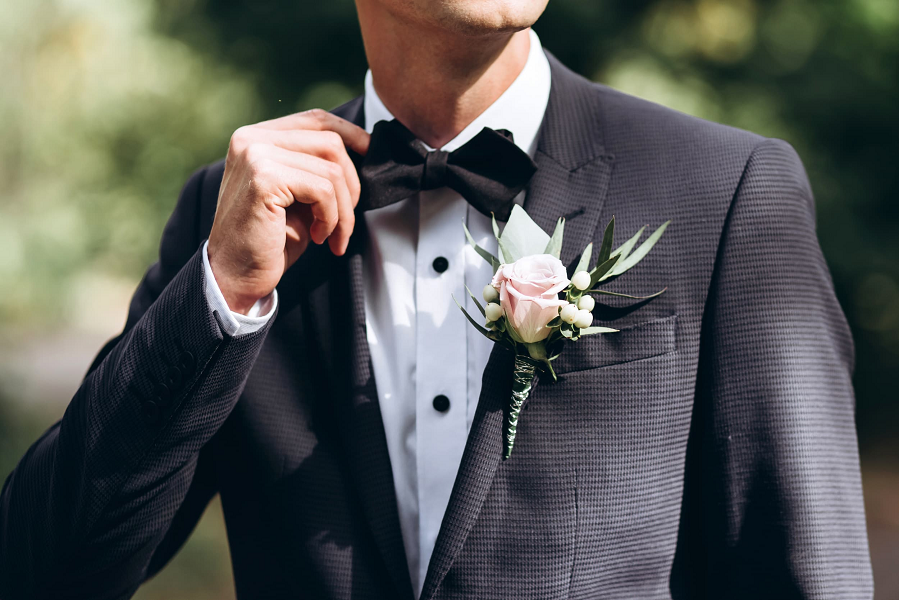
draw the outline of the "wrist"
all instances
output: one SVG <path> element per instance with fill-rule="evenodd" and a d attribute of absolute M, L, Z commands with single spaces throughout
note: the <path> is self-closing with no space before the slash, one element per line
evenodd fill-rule
<path fill-rule="evenodd" d="M 229 309 L 233 312 L 244 316 L 248 316 L 251 310 L 262 297 L 256 297 L 238 294 L 230 291 L 226 285 L 220 284 L 220 289 Z"/>
<path fill-rule="evenodd" d="M 239 283 L 241 278 L 232 274 L 221 262 L 211 245 L 207 247 L 209 266 L 216 284 L 230 311 L 247 316 L 260 299 L 264 298 L 269 294 L 256 294 L 243 290 Z"/>

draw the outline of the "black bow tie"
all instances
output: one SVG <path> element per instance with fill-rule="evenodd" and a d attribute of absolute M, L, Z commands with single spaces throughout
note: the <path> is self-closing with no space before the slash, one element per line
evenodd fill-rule
<path fill-rule="evenodd" d="M 411 196 L 420 191 L 448 187 L 456 191 L 480 212 L 488 216 L 493 212 L 498 220 L 507 220 L 511 211 L 514 199 L 525 187 L 537 168 L 529 156 L 514 144 L 511 133 L 505 130 L 482 129 L 474 138 L 452 152 L 439 150 L 429 151 L 405 126 L 395 120 L 377 122 L 373 129 L 369 149 L 359 169 L 362 190 L 358 208 L 363 211 L 387 206 Z"/>

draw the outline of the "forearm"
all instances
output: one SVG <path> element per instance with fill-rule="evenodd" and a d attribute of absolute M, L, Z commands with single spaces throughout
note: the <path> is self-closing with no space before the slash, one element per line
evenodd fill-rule
<path fill-rule="evenodd" d="M 78 588 L 94 597 L 113 595 L 139 584 L 150 556 L 187 490 L 197 455 L 227 417 L 236 402 L 269 327 L 234 338 L 224 333 L 205 296 L 203 258 L 198 251 L 145 313 L 83 382 L 61 421 L 30 449 L 5 484 L 0 501 L 0 597 L 41 597 L 45 590 L 56 589 L 54 598 Z"/>

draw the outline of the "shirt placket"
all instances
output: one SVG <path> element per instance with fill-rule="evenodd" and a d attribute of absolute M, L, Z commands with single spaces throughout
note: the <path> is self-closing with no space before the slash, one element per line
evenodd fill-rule
<path fill-rule="evenodd" d="M 465 240 L 461 225 L 466 216 L 468 204 L 452 190 L 443 188 L 420 193 L 419 226 L 416 266 L 416 404 L 417 462 L 420 549 L 419 583 L 424 579 L 433 547 L 445 512 L 467 438 L 467 323 L 453 300 L 453 296 L 462 303 L 465 293 Z"/>

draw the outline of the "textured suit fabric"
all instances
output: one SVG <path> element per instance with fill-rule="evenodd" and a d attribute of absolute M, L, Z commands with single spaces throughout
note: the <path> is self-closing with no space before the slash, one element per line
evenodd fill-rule
<path fill-rule="evenodd" d="M 569 346 L 555 363 L 560 381 L 539 380 L 522 414 L 514 455 L 500 462 L 502 411 L 510 390 L 511 355 L 497 347 L 485 368 L 482 395 L 424 585 L 422 598 L 666 598 L 871 598 L 872 592 L 854 422 L 852 341 L 816 238 L 812 194 L 801 163 L 789 144 L 699 120 L 588 82 L 551 58 L 552 90 L 524 208 L 546 229 L 567 214 L 563 263 L 572 264 L 586 243 L 600 241 L 603 227 L 614 214 L 619 242 L 642 225 L 673 221 L 653 253 L 607 288 L 641 295 L 669 288 L 651 302 L 598 304 L 595 320 L 622 330 L 618 334 L 587 337 Z M 184 542 L 211 496 L 221 493 L 239 598 L 411 598 L 389 462 L 365 333 L 361 269 L 365 227 L 356 230 L 347 257 L 335 258 L 323 247 L 311 247 L 281 281 L 279 313 L 269 326 L 246 338 L 227 339 L 208 312 L 197 251 L 210 229 L 223 169 L 221 163 L 200 170 L 187 184 L 163 236 L 159 262 L 150 269 L 135 295 L 124 334 L 104 348 L 62 419 L 34 444 L 7 480 L 0 498 L 0 598 L 124 598 L 162 567 Z M 155 420 L 147 409 L 173 364 L 183 364 L 185 374 Z M 336 112 L 358 123 L 362 112 L 359 98 Z"/>

